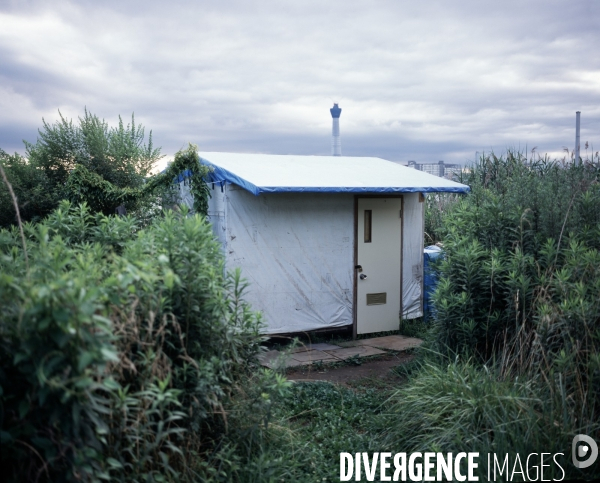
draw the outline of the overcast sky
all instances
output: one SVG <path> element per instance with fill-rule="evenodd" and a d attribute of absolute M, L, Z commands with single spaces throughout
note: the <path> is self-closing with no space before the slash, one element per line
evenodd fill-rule
<path fill-rule="evenodd" d="M 137 120 L 153 131 L 154 141 L 169 156 L 192 141 L 203 151 L 254 152 L 284 154 L 331 154 L 331 117 L 328 109 L 337 101 L 342 109 L 340 122 L 343 155 L 378 156 L 395 161 L 462 162 L 474 160 L 475 151 L 521 147 L 561 155 L 562 147 L 575 147 L 575 111 L 582 111 L 581 140 L 600 150 L 600 0 L 568 0 L 354 1 L 306 0 L 248 1 L 54 1 L 0 0 L 0 148 L 24 153 L 22 139 L 34 142 L 43 119 L 54 123 L 60 110 L 68 118 L 77 118 L 86 108 L 114 125 L 119 114 L 127 118 L 134 112 Z"/>

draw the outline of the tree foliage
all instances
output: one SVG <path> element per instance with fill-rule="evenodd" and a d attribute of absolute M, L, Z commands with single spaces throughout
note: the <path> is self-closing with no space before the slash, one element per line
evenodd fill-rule
<path fill-rule="evenodd" d="M 597 242 L 595 231 L 600 221 L 600 211 L 596 209 L 600 200 L 600 159 L 573 164 L 541 158 L 528 160 L 521 153 L 508 151 L 505 156 L 499 157 L 492 153 L 481 158 L 479 162 L 462 173 L 457 180 L 471 186 L 471 193 L 463 198 L 456 195 L 429 197 L 426 219 L 426 230 L 432 242 L 443 241 L 454 232 L 462 232 L 466 236 L 479 240 L 484 247 L 510 250 L 518 246 L 526 252 L 535 255 L 545 244 L 548 238 L 559 239 L 562 233 L 577 232 L 592 244 Z"/>
<path fill-rule="evenodd" d="M 12 156 L 0 151 L 0 160 L 17 195 L 22 220 L 40 220 L 56 209 L 61 200 L 85 197 L 85 193 L 74 193 L 72 189 L 73 183 L 68 184 L 71 176 L 82 171 L 93 177 L 95 183 L 109 183 L 111 194 L 120 189 L 129 190 L 140 189 L 160 156 L 160 148 L 153 148 L 151 131 L 146 144 L 143 125 L 136 125 L 133 114 L 130 124 L 124 125 L 120 116 L 118 126 L 112 128 L 104 121 L 86 110 L 76 123 L 67 119 L 59 112 L 59 120 L 51 125 L 43 120 L 43 127 L 38 132 L 38 138 L 35 144 L 25 141 L 26 158 L 16 155 Z M 113 202 L 106 196 L 100 203 L 90 198 L 90 206 L 106 214 L 114 213 L 115 207 L 125 200 L 128 209 L 136 209 L 143 200 L 139 198 L 120 196 Z M 6 203 L 5 186 L 0 186 L 1 227 L 14 222 L 15 213 L 11 203 Z"/>
<path fill-rule="evenodd" d="M 204 179 L 209 172 L 209 168 L 200 164 L 196 145 L 190 144 L 187 149 L 177 152 L 173 161 L 165 171 L 147 179 L 145 184 L 137 188 L 126 187 L 120 188 L 82 166 L 77 166 L 72 172 L 67 181 L 66 190 L 69 200 L 75 203 L 88 203 L 93 211 L 101 212 L 107 214 L 114 212 L 114 207 L 122 204 L 135 207 L 144 206 L 144 202 L 159 194 L 168 199 L 176 198 L 175 192 L 178 186 L 175 181 L 183 178 L 188 185 L 193 198 L 193 211 L 205 216 L 208 209 L 208 199 L 210 193 Z"/>
<path fill-rule="evenodd" d="M 51 125 L 43 121 L 43 127 L 35 144 L 25 142 L 28 159 L 16 154 L 11 156 L 0 150 L 0 159 L 17 196 L 22 220 L 40 220 L 54 210 L 62 200 L 68 200 L 76 204 L 85 203 L 93 211 L 107 215 L 115 213 L 116 207 L 123 205 L 128 212 L 134 212 L 140 219 L 157 204 L 168 204 L 174 197 L 174 180 L 179 179 L 183 173 L 194 198 L 194 211 L 206 215 L 209 192 L 203 180 L 208 173 L 208 167 L 199 165 L 197 149 L 193 144 L 175 154 L 174 162 L 162 173 L 151 176 L 151 171 L 157 160 L 161 158 L 160 148 L 153 148 L 151 131 L 146 144 L 144 140 L 144 127 L 136 124 L 133 114 L 130 124 L 125 126 L 120 116 L 118 127 L 111 127 L 103 120 L 85 110 L 78 123 L 65 119 L 59 112 L 60 120 Z M 15 210 L 3 184 L 0 188 L 0 226 L 8 226 L 15 222 Z"/>
<path fill-rule="evenodd" d="M 43 171 L 35 168 L 28 160 L 18 154 L 10 155 L 0 149 L 0 160 L 19 202 L 19 208 L 22 219 L 27 220 L 36 220 L 48 213 L 56 206 L 56 201 L 61 196 L 57 193 L 58 187 L 51 182 Z M 16 212 L 8 190 L 4 183 L 0 183 L 0 227 L 16 223 Z"/>
<path fill-rule="evenodd" d="M 59 111 L 60 120 L 50 125 L 43 119 L 43 128 L 38 131 L 38 141 L 34 144 L 25 142 L 27 157 L 33 165 L 40 169 L 57 184 L 65 185 L 72 170 L 81 165 L 119 188 L 140 186 L 151 171 L 155 163 L 161 157 L 159 148 L 153 148 L 152 132 L 149 133 L 148 142 L 144 142 L 144 127 L 135 123 L 134 115 L 132 115 L 131 122 L 125 126 L 120 115 L 118 126 L 110 128 L 107 123 L 85 109 L 84 116 L 79 118 L 77 124 L 64 118 Z"/>

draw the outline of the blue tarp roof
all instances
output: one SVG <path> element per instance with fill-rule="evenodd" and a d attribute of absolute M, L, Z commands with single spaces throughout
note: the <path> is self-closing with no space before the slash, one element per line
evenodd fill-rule
<path fill-rule="evenodd" d="M 443 192 L 465 193 L 471 190 L 468 186 L 442 178 L 380 158 L 370 157 L 274 155 L 212 152 L 202 152 L 200 156 L 200 162 L 213 168 L 208 181 L 234 183 L 254 194 L 278 192 L 340 192 L 363 193 Z"/>

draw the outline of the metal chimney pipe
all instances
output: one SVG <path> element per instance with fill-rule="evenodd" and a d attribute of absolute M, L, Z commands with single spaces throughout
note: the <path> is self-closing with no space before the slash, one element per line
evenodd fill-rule
<path fill-rule="evenodd" d="M 341 145 L 339 124 L 339 120 L 342 110 L 337 103 L 334 103 L 334 107 L 329 110 L 332 116 L 332 156 L 341 156 Z"/>
<path fill-rule="evenodd" d="M 576 111 L 576 130 L 575 151 L 575 162 L 579 162 L 580 158 L 580 111 Z"/>

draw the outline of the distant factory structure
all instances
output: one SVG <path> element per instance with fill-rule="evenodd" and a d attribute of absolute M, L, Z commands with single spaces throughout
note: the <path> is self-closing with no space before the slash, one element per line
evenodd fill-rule
<path fill-rule="evenodd" d="M 418 170 L 440 177 L 452 180 L 455 174 L 459 174 L 463 168 L 460 164 L 453 164 L 445 163 L 442 159 L 437 163 L 417 163 L 414 161 L 408 161 L 408 167 Z"/>
<path fill-rule="evenodd" d="M 415 161 L 408 161 L 408 167 L 436 176 L 450 180 L 453 180 L 455 174 L 459 174 L 464 168 L 458 164 L 448 164 L 441 160 L 437 163 L 418 163 Z M 329 109 L 332 117 L 332 130 L 331 153 L 332 156 L 342 156 L 341 148 L 340 129 L 339 123 L 342 110 L 337 103 L 334 103 L 333 107 Z"/>
<path fill-rule="evenodd" d="M 342 110 L 335 102 L 334 105 L 330 110 L 332 118 L 332 156 L 342 156 L 341 149 L 340 131 L 339 124 L 339 120 Z"/>

